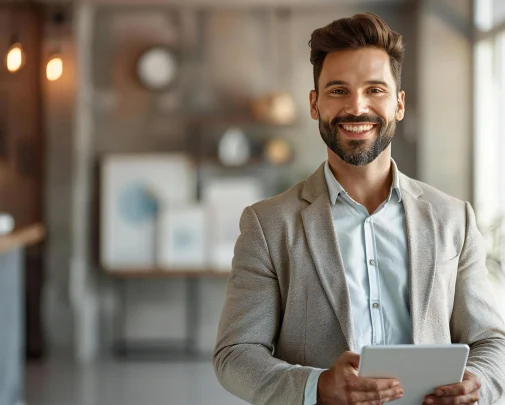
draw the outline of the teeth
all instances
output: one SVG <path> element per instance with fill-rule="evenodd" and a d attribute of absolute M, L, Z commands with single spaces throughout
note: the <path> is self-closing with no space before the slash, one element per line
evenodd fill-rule
<path fill-rule="evenodd" d="M 364 125 L 350 125 L 342 124 L 343 128 L 348 131 L 353 132 L 359 133 L 360 132 L 365 132 L 371 130 L 373 127 L 374 126 L 370 124 Z"/>

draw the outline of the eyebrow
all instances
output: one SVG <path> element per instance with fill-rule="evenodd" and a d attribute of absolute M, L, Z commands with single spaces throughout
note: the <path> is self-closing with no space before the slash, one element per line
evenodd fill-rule
<path fill-rule="evenodd" d="M 385 81 L 379 80 L 368 80 L 370 81 L 366 81 L 365 84 L 370 85 L 383 85 L 381 86 L 389 87 L 387 83 Z M 327 88 L 334 85 L 346 85 L 350 84 L 346 82 L 341 80 L 334 80 L 326 83 L 325 88 Z"/>

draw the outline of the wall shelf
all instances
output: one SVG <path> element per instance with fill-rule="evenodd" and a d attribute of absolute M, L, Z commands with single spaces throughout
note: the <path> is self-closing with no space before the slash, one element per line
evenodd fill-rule
<path fill-rule="evenodd" d="M 0 254 L 16 248 L 33 245 L 43 241 L 45 234 L 45 230 L 42 224 L 37 223 L 30 226 L 25 227 L 21 229 L 18 229 L 9 234 L 3 235 L 0 236 Z"/>
<path fill-rule="evenodd" d="M 111 277 L 120 278 L 140 279 L 143 278 L 200 278 L 204 277 L 215 278 L 228 278 L 231 272 L 227 271 L 220 271 L 209 269 L 169 270 L 157 268 L 145 269 L 109 269 L 105 268 L 104 272 Z"/>

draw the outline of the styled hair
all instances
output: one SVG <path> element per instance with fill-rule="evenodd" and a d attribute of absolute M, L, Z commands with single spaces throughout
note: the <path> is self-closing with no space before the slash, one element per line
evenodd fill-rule
<path fill-rule="evenodd" d="M 324 27 L 314 30 L 309 41 L 309 45 L 311 49 L 310 56 L 310 61 L 313 66 L 313 72 L 315 89 L 318 94 L 318 82 L 326 55 L 331 52 L 341 50 L 356 50 L 364 48 L 375 48 L 384 50 L 389 56 L 392 74 L 396 84 L 397 91 L 401 91 L 401 73 L 404 56 L 404 47 L 401 35 L 390 28 L 383 19 L 378 16 L 371 13 L 361 13 L 347 18 L 343 18 L 336 20 Z"/>

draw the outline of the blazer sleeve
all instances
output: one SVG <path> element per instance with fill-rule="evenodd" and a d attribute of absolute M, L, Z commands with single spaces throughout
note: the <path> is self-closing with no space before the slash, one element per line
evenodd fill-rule
<path fill-rule="evenodd" d="M 466 203 L 466 235 L 460 258 L 456 284 L 454 305 L 451 320 L 452 341 L 467 343 L 470 347 L 467 369 L 480 379 L 481 385 L 479 405 L 487 405 L 496 402 L 503 393 L 505 388 L 505 326 L 495 299 L 493 287 L 489 278 L 486 266 L 486 251 L 484 239 L 478 229 L 476 224 L 475 215 L 469 203 Z"/>
<path fill-rule="evenodd" d="M 268 246 L 257 215 L 253 207 L 247 207 L 243 213 L 240 222 L 241 233 L 236 243 L 232 265 L 232 270 L 228 283 L 225 302 L 220 321 L 213 361 L 216 374 L 219 381 L 226 390 L 238 397 L 252 404 L 303 405 L 305 384 L 312 368 L 289 364 L 274 357 L 275 344 L 281 323 L 281 301 L 278 280 L 271 258 Z"/>

